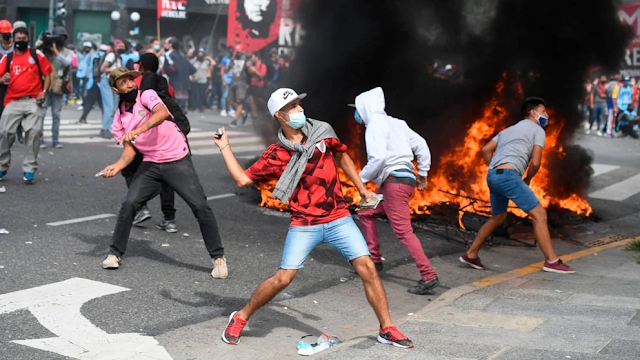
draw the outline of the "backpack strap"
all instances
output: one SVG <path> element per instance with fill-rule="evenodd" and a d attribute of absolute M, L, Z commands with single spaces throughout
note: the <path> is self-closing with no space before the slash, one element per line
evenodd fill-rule
<path fill-rule="evenodd" d="M 13 56 L 13 52 L 6 54 L 7 59 L 6 62 L 6 72 L 9 73 L 10 73 L 10 67 L 12 60 Z"/>
<path fill-rule="evenodd" d="M 33 58 L 36 65 L 37 66 L 40 77 L 42 78 L 44 77 L 40 66 L 39 58 L 37 52 L 37 50 L 33 48 L 30 48 L 30 53 L 32 58 Z"/>

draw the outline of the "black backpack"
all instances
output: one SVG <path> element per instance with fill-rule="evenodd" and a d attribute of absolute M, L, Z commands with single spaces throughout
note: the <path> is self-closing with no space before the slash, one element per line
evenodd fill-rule
<path fill-rule="evenodd" d="M 106 53 L 105 55 L 101 55 L 95 58 L 93 58 L 92 63 L 93 67 L 93 71 L 92 75 L 94 79 L 94 81 L 100 78 L 101 74 L 102 74 L 101 69 L 101 67 L 103 63 L 106 56 Z"/>
<path fill-rule="evenodd" d="M 172 97 L 168 95 L 168 86 L 166 80 L 160 75 L 149 73 L 145 73 L 141 81 L 140 90 L 142 92 L 151 89 L 155 91 L 163 102 L 172 116 L 169 120 L 173 121 L 184 135 L 188 135 L 190 131 L 190 124 L 188 118 L 180 107 Z"/>
<path fill-rule="evenodd" d="M 44 78 L 40 65 L 39 60 L 36 49 L 30 48 L 30 53 L 38 69 L 39 74 L 42 80 Z M 12 52 L 5 55 L 7 56 L 6 65 L 6 73 L 10 73 L 10 67 L 13 57 L 14 53 Z"/>

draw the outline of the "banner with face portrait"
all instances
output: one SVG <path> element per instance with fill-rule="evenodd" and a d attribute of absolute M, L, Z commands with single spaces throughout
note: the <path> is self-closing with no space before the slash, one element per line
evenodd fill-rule
<path fill-rule="evenodd" d="M 294 16 L 301 0 L 229 0 L 227 44 L 237 50 L 247 53 L 254 53 L 264 49 L 279 48 L 281 53 L 288 52 L 289 49 L 300 45 L 301 41 L 302 31 Z"/>
<path fill-rule="evenodd" d="M 640 76 L 640 2 L 637 3 L 635 3 L 618 6 L 618 15 L 622 23 L 632 27 L 634 36 L 627 49 L 621 71 L 624 76 L 633 76 L 635 77 Z"/>

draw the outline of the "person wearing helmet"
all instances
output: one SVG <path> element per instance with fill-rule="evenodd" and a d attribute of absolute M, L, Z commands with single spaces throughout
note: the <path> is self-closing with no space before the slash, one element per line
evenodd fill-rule
<path fill-rule="evenodd" d="M 13 28 L 10 22 L 4 19 L 0 21 L 0 34 L 1 38 L 0 43 L 0 58 L 9 53 L 13 51 L 13 35 L 12 37 Z"/>
<path fill-rule="evenodd" d="M 46 116 L 47 108 L 51 106 L 52 114 L 52 141 L 54 149 L 62 149 L 63 145 L 59 141 L 60 114 L 62 109 L 63 100 L 63 96 L 67 91 L 67 84 L 69 83 L 71 66 L 73 59 L 73 53 L 64 47 L 69 35 L 63 26 L 56 26 L 51 34 L 44 33 L 38 42 L 39 48 L 45 55 L 50 64 L 55 68 L 51 76 L 52 81 L 47 100 L 43 106 L 43 111 L 42 116 Z M 46 149 L 45 139 L 41 138 L 40 149 Z"/>

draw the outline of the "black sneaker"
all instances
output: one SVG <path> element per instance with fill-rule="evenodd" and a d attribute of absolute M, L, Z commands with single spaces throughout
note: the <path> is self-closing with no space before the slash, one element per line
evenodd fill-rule
<path fill-rule="evenodd" d="M 109 140 L 113 139 L 113 134 L 109 131 L 111 130 L 104 130 L 104 129 L 100 131 L 100 137 L 104 138 L 105 139 L 109 139 Z"/>
<path fill-rule="evenodd" d="M 407 290 L 409 293 L 419 295 L 430 294 L 432 289 L 436 287 L 440 284 L 438 277 L 436 275 L 436 277 L 428 281 L 422 280 L 420 280 L 416 286 L 409 287 Z"/>
<path fill-rule="evenodd" d="M 133 221 L 133 225 L 137 225 L 147 220 L 152 218 L 152 217 L 147 207 L 142 207 L 136 214 Z"/>
<path fill-rule="evenodd" d="M 175 220 L 164 220 L 160 223 L 155 225 L 155 229 L 163 230 L 169 233 L 176 233 L 177 231 Z"/>
<path fill-rule="evenodd" d="M 374 262 L 375 268 L 378 272 L 381 272 L 383 270 L 384 266 L 382 262 Z"/>
<path fill-rule="evenodd" d="M 238 121 L 234 120 L 229 124 L 229 127 L 234 128 L 238 126 L 237 122 Z"/>

